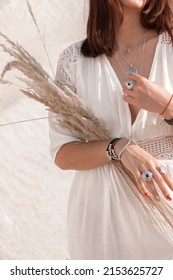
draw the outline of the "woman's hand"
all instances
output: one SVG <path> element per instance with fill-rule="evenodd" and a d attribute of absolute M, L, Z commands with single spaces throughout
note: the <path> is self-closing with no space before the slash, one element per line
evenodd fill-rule
<path fill-rule="evenodd" d="M 160 200 L 159 195 L 156 188 L 155 183 L 157 184 L 166 199 L 170 200 L 172 199 L 168 190 L 168 188 L 173 191 L 173 183 L 169 177 L 161 172 L 160 169 L 160 163 L 154 157 L 144 150 L 139 146 L 133 143 L 131 143 L 125 150 L 122 155 L 121 160 L 123 164 L 133 175 L 142 194 L 149 198 L 151 193 L 153 195 L 155 199 Z M 153 175 L 153 177 L 151 181 L 144 181 L 141 176 L 144 171 L 150 171 Z M 115 149 L 115 153 L 119 152 L 127 141 L 127 139 L 122 139 L 116 144 Z"/>
<path fill-rule="evenodd" d="M 151 112 L 154 112 L 159 114 L 164 111 L 169 101 L 171 96 L 169 92 L 162 87 L 153 82 L 150 81 L 144 77 L 141 76 L 137 74 L 130 74 L 129 76 L 128 74 L 128 79 L 133 80 L 135 81 L 135 85 L 133 89 L 131 90 L 126 89 L 128 88 L 123 88 L 124 95 L 123 96 L 124 101 L 139 108 L 141 108 Z M 163 116 L 164 118 L 169 119 L 173 118 L 173 102 L 172 102 L 169 107 L 171 107 L 167 111 Z"/>

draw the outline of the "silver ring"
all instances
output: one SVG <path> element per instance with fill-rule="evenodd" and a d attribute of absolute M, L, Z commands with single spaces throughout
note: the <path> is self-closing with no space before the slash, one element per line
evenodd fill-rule
<path fill-rule="evenodd" d="M 132 90 L 133 89 L 135 85 L 135 81 L 128 79 L 130 80 L 127 80 L 125 84 L 126 84 L 126 88 L 130 90 Z"/>
<path fill-rule="evenodd" d="M 167 174 L 166 165 L 165 164 L 161 164 L 159 168 L 159 173 L 163 175 L 166 175 Z"/>
<path fill-rule="evenodd" d="M 141 175 L 142 179 L 147 182 L 151 181 L 153 178 L 153 173 L 148 170 L 144 171 Z"/>

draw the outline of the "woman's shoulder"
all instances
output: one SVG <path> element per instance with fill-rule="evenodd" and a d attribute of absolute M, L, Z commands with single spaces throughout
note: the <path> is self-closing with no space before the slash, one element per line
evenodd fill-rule
<path fill-rule="evenodd" d="M 171 42 L 171 38 L 169 34 L 167 33 L 169 32 L 164 31 L 161 35 L 160 33 L 161 39 L 161 44 L 164 45 L 172 45 Z"/>
<path fill-rule="evenodd" d="M 69 86 L 67 87 L 69 88 L 74 92 L 76 92 L 76 82 L 77 78 L 76 77 L 77 74 L 78 62 L 82 59 L 83 55 L 81 54 L 81 50 L 82 42 L 84 41 L 79 41 L 77 42 L 72 44 L 65 48 L 60 54 L 58 60 L 56 74 L 56 82 L 59 86 L 61 89 L 65 90 L 64 85 L 64 84 Z"/>
<path fill-rule="evenodd" d="M 159 36 L 161 36 L 160 41 L 160 50 L 163 56 L 165 61 L 167 60 L 168 64 L 172 65 L 173 61 L 173 42 L 171 38 L 171 37 L 168 32 L 164 32 Z"/>
<path fill-rule="evenodd" d="M 84 57 L 81 52 L 81 47 L 83 43 L 83 39 L 82 41 L 79 41 L 72 44 L 68 46 L 60 53 L 59 60 L 67 61 L 72 63 L 76 63 L 77 62 L 81 59 L 84 58 Z"/>

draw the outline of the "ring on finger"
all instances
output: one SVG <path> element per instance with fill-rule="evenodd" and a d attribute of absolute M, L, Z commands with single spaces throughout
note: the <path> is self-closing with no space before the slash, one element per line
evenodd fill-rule
<path fill-rule="evenodd" d="M 131 79 L 127 80 L 125 84 L 126 84 L 126 88 L 130 90 L 132 90 L 133 89 L 135 85 L 135 81 L 133 80 L 129 80 Z"/>
<path fill-rule="evenodd" d="M 141 179 L 142 177 L 143 181 L 147 182 L 152 181 L 153 177 L 153 173 L 148 170 L 144 171 L 141 175 Z"/>
<path fill-rule="evenodd" d="M 159 168 L 159 173 L 163 175 L 166 175 L 167 174 L 166 165 L 165 164 L 161 164 Z"/>

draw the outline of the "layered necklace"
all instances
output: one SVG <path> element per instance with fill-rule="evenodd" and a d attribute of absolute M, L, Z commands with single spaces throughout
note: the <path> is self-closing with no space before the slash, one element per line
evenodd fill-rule
<path fill-rule="evenodd" d="M 129 48 L 130 47 L 124 47 L 120 45 L 119 44 L 119 49 L 121 49 L 128 52 L 129 53 L 130 53 L 138 47 L 141 41 L 141 40 L 145 34 L 144 32 L 143 34 L 139 36 L 137 40 L 135 45 L 134 46 Z"/>
<path fill-rule="evenodd" d="M 144 55 L 145 45 L 146 37 L 146 33 L 144 33 L 140 38 L 139 42 L 138 43 L 135 47 L 131 48 L 127 48 L 121 47 L 119 48 L 126 50 L 128 54 L 129 54 L 137 48 L 137 49 L 133 58 L 131 62 L 128 61 L 122 54 L 119 50 L 116 50 L 115 55 L 115 57 L 121 69 L 125 75 L 126 76 L 131 73 L 139 73 L 139 69 L 135 66 L 135 61 L 136 59 L 141 46 L 143 44 L 142 54 L 141 59 L 141 63 L 140 72 L 142 72 L 143 67 Z M 119 58 L 122 58 L 126 63 L 129 66 L 127 70 L 125 70 L 120 61 Z"/>

